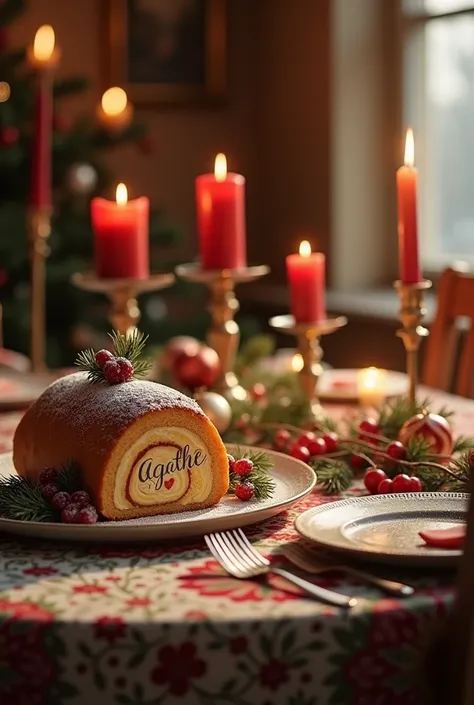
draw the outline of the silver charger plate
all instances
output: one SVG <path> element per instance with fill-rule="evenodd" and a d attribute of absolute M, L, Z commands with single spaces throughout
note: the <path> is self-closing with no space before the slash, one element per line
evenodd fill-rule
<path fill-rule="evenodd" d="M 325 549 L 344 553 L 349 557 L 393 564 L 416 566 L 426 565 L 441 566 L 451 566 L 456 563 L 462 551 L 427 547 L 417 533 L 421 530 L 447 528 L 465 522 L 469 496 L 464 493 L 413 493 L 380 495 L 356 497 L 312 508 L 299 515 L 295 522 L 296 530 L 305 538 Z"/>
<path fill-rule="evenodd" d="M 215 506 L 203 510 L 153 516 L 123 521 L 100 522 L 92 526 L 69 524 L 19 521 L 0 518 L 0 531 L 34 538 L 100 543 L 111 542 L 161 541 L 193 536 L 201 536 L 209 532 L 242 527 L 267 519 L 289 508 L 310 492 L 316 484 L 316 475 L 308 465 L 284 454 L 269 450 L 274 466 L 270 474 L 276 485 L 274 495 L 268 500 L 242 502 L 234 497 L 226 496 Z M 11 453 L 0 454 L 0 477 L 8 477 L 17 474 L 14 468 Z M 250 451 L 259 449 L 238 446 Z M 231 453 L 232 446 L 228 446 Z"/>

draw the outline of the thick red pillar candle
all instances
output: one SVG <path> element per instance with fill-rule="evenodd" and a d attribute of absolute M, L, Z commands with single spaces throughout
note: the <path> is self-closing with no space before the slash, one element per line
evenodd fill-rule
<path fill-rule="evenodd" d="M 300 244 L 299 253 L 287 256 L 286 260 L 287 274 L 290 290 L 291 311 L 297 323 L 308 323 L 320 321 L 326 319 L 325 288 L 325 256 L 321 253 L 311 253 L 311 246 L 306 240 Z"/>
<path fill-rule="evenodd" d="M 128 278 L 143 279 L 149 277 L 149 199 L 144 196 L 127 202 L 127 190 L 124 184 L 118 184 L 116 202 L 112 202 L 102 198 L 94 198 L 91 202 L 91 215 L 95 238 L 95 265 L 96 273 L 99 278 Z"/>
<path fill-rule="evenodd" d="M 409 128 L 407 132 L 405 152 L 405 165 L 397 170 L 398 222 L 400 278 L 403 283 L 415 283 L 421 281 L 421 275 L 419 263 L 417 216 L 418 171 L 414 166 L 414 144 L 413 133 Z"/>
<path fill-rule="evenodd" d="M 210 270 L 241 268 L 246 266 L 245 188 L 245 179 L 241 174 L 228 173 L 225 157 L 222 153 L 216 157 L 214 174 L 204 174 L 196 178 L 196 201 L 200 259 L 202 268 Z"/>

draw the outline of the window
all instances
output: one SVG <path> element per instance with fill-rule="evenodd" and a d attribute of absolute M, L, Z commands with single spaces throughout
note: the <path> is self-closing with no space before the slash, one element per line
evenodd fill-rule
<path fill-rule="evenodd" d="M 421 249 L 424 268 L 439 269 L 457 260 L 467 261 L 474 265 L 474 0 L 403 0 L 404 14 L 404 71 L 405 123 L 413 126 L 415 132 L 416 160 L 420 173 L 419 209 Z"/>

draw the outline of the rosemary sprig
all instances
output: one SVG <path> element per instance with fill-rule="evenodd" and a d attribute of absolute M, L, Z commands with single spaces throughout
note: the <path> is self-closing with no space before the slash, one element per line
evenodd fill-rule
<path fill-rule="evenodd" d="M 254 485 L 255 491 L 255 498 L 258 500 L 268 499 L 272 497 L 276 487 L 274 482 L 269 476 L 269 472 L 273 467 L 273 463 L 269 455 L 265 451 L 257 450 L 251 452 L 238 448 L 232 452 L 232 456 L 237 460 L 245 457 L 253 462 L 253 469 L 251 473 L 244 478 L 249 481 Z M 235 487 L 243 478 L 231 471 L 229 474 L 230 483 L 228 493 L 232 495 L 235 493 Z"/>
<path fill-rule="evenodd" d="M 22 521 L 49 522 L 55 522 L 59 520 L 59 515 L 42 495 L 39 486 L 34 486 L 28 479 L 16 476 L 0 479 L 0 516 L 4 518 Z"/>
<path fill-rule="evenodd" d="M 130 361 L 134 370 L 134 378 L 141 378 L 145 377 L 151 368 L 151 361 L 141 357 L 143 353 L 148 337 L 138 330 L 134 330 L 133 332 L 126 335 L 121 334 L 115 330 L 109 334 L 113 344 L 113 352 L 116 357 L 124 357 Z M 98 383 L 105 383 L 106 379 L 103 370 L 96 361 L 94 349 L 87 349 L 80 352 L 77 357 L 75 364 L 82 370 L 88 373 L 88 378 L 91 382 Z"/>

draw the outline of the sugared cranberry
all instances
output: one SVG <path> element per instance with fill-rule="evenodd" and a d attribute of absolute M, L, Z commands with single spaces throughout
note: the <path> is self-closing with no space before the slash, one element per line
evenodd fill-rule
<path fill-rule="evenodd" d="M 114 355 L 108 350 L 104 349 L 102 349 L 95 354 L 95 359 L 97 364 L 102 368 L 104 368 L 105 364 L 109 361 L 114 359 Z"/>
<path fill-rule="evenodd" d="M 292 447 L 290 452 L 291 456 L 297 459 L 307 463 L 310 459 L 310 453 L 308 449 L 304 446 L 302 446 L 297 443 L 295 443 Z"/>
<path fill-rule="evenodd" d="M 97 511 L 94 506 L 90 505 L 81 508 L 77 513 L 75 519 L 75 523 L 84 524 L 93 524 L 97 523 L 98 519 L 98 515 Z"/>
<path fill-rule="evenodd" d="M 109 384 L 117 384 L 129 381 L 133 376 L 134 371 L 132 363 L 124 357 L 118 357 L 120 358 L 115 358 L 106 362 L 103 369 L 105 378 Z"/>
<path fill-rule="evenodd" d="M 386 448 L 386 452 L 389 456 L 395 460 L 404 460 L 407 454 L 407 450 L 405 446 L 401 442 L 397 441 L 391 441 Z"/>
<path fill-rule="evenodd" d="M 51 482 L 46 484 L 41 487 L 41 492 L 43 496 L 49 500 L 53 500 L 52 499 L 56 494 L 60 492 L 60 488 L 55 484 Z"/>
<path fill-rule="evenodd" d="M 326 448 L 328 453 L 337 452 L 339 444 L 339 439 L 337 434 L 333 432 L 326 432 L 322 437 L 326 444 Z"/>
<path fill-rule="evenodd" d="M 241 458 L 243 459 L 236 460 L 234 464 L 234 472 L 238 475 L 244 477 L 248 475 L 253 471 L 254 465 L 251 460 L 246 458 Z"/>
<path fill-rule="evenodd" d="M 127 358 L 121 357 L 116 358 L 116 362 L 120 369 L 122 374 L 122 382 L 128 381 L 132 378 L 134 373 L 134 369 L 132 363 Z"/>
<path fill-rule="evenodd" d="M 372 494 L 377 494 L 380 483 L 387 478 L 386 473 L 382 469 L 378 468 L 374 468 L 367 471 L 364 478 L 364 484 L 367 490 Z"/>
<path fill-rule="evenodd" d="M 291 438 L 291 435 L 289 431 L 285 429 L 279 429 L 275 434 L 273 442 L 273 446 L 276 450 L 281 451 L 285 451 Z"/>
<path fill-rule="evenodd" d="M 393 482 L 391 479 L 387 478 L 381 481 L 378 487 L 377 493 L 379 494 L 392 493 L 393 491 Z"/>
<path fill-rule="evenodd" d="M 62 510 L 61 517 L 61 521 L 67 524 L 76 523 L 76 518 L 81 508 L 77 505 L 70 503 Z"/>
<path fill-rule="evenodd" d="M 59 491 L 52 497 L 51 502 L 52 507 L 58 511 L 62 511 L 71 501 L 71 497 L 69 493 L 64 491 Z"/>
<path fill-rule="evenodd" d="M 231 473 L 234 469 L 235 462 L 235 458 L 230 454 L 227 454 L 227 457 L 229 466 L 229 470 Z"/>
<path fill-rule="evenodd" d="M 250 481 L 245 481 L 237 484 L 235 488 L 235 495 L 242 501 L 248 501 L 254 497 L 255 491 L 254 485 Z"/>
<path fill-rule="evenodd" d="M 91 500 L 90 495 L 85 491 L 82 490 L 74 492 L 71 496 L 71 503 L 76 504 L 80 507 L 84 507 L 91 504 Z"/>
<path fill-rule="evenodd" d="M 39 484 L 44 485 L 57 482 L 59 475 L 58 469 L 52 468 L 47 468 L 42 471 L 39 476 Z"/>

